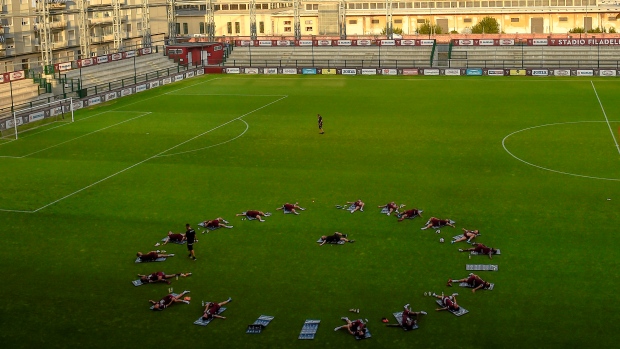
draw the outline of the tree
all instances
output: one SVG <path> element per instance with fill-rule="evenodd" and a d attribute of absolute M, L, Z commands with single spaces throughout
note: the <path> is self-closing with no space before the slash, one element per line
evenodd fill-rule
<path fill-rule="evenodd" d="M 472 27 L 472 34 L 496 34 L 500 33 L 500 28 L 499 24 L 495 18 L 489 16 L 482 18 L 482 20 Z"/>
<path fill-rule="evenodd" d="M 396 27 L 392 29 L 393 34 L 395 34 L 402 35 L 403 31 L 402 28 Z M 386 35 L 387 33 L 387 28 L 383 28 L 380 35 Z"/>
<path fill-rule="evenodd" d="M 420 25 L 417 29 L 417 33 L 420 34 L 442 34 L 442 30 L 440 26 L 436 25 L 431 26 L 430 22 L 426 21 L 424 24 Z"/>

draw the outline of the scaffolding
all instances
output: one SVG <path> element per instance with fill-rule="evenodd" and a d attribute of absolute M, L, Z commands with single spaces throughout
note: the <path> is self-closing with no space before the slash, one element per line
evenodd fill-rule
<path fill-rule="evenodd" d="M 256 17 L 256 1 L 254 0 L 250 0 L 249 8 L 250 22 L 250 36 L 251 40 L 256 40 L 257 38 Z"/>
<path fill-rule="evenodd" d="M 143 39 L 143 47 L 151 47 L 151 39 L 150 16 L 150 9 L 149 5 L 148 0 L 142 0 L 142 22 L 141 27 Z"/>
<path fill-rule="evenodd" d="M 177 40 L 176 39 L 177 35 L 176 28 L 176 10 L 175 12 L 176 0 L 167 0 L 167 12 L 168 34 L 168 44 L 176 44 Z"/>
<path fill-rule="evenodd" d="M 39 33 L 40 47 L 42 58 L 42 63 L 46 74 L 51 73 L 50 67 L 53 59 L 52 52 L 51 28 L 50 27 L 50 16 L 48 4 L 48 0 L 41 1 L 36 1 L 36 11 L 38 24 Z"/>
<path fill-rule="evenodd" d="M 121 52 L 123 49 L 122 36 L 122 32 L 121 23 L 122 21 L 120 9 L 120 0 L 112 0 L 113 10 L 113 23 L 112 30 L 113 28 L 114 47 L 115 52 Z"/>
<path fill-rule="evenodd" d="M 294 16 L 294 31 L 295 39 L 297 40 L 301 39 L 301 26 L 300 22 L 301 22 L 300 18 L 301 0 L 293 0 Z"/>
<path fill-rule="evenodd" d="M 347 36 L 346 31 L 346 1 L 344 0 L 340 0 L 339 3 L 339 31 L 340 39 L 345 40 Z"/>
<path fill-rule="evenodd" d="M 87 0 L 75 0 L 78 8 L 78 24 L 80 47 L 80 51 L 82 58 L 86 58 L 90 57 L 90 35 L 88 25 L 88 16 L 87 12 L 88 8 Z"/>
<path fill-rule="evenodd" d="M 209 41 L 214 41 L 215 37 L 215 28 L 214 9 L 213 0 L 206 0 L 206 7 L 205 20 L 206 26 L 205 30 Z"/>
<path fill-rule="evenodd" d="M 386 26 L 385 30 L 387 37 L 387 39 L 392 40 L 393 38 L 393 28 L 392 7 L 392 0 L 386 0 Z"/>

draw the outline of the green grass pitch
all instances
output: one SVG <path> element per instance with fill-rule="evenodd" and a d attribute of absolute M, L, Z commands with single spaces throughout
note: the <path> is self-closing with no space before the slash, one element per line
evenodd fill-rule
<path fill-rule="evenodd" d="M 5 348 L 60 347 L 111 348 L 152 347 L 291 348 L 394 347 L 404 345 L 421 348 L 527 347 L 612 347 L 617 345 L 615 294 L 619 286 L 617 237 L 620 170 L 620 156 L 616 142 L 620 120 L 620 86 L 615 78 L 579 78 L 423 77 L 221 76 L 211 75 L 176 83 L 75 113 L 76 123 L 51 125 L 23 133 L 19 140 L 0 144 L 0 215 L 5 247 L 0 255 L 3 282 L 0 309 L 0 339 Z M 185 225 L 220 216 L 230 221 L 234 228 L 198 235 L 195 262 L 187 258 L 185 246 L 169 245 L 164 249 L 177 255 L 162 263 L 134 264 L 135 253 L 149 251 L 169 230 L 182 231 Z M 177 304 L 162 312 L 151 312 L 147 300 L 163 298 L 169 285 L 132 286 L 136 274 L 158 271 L 194 273 L 190 278 L 171 281 L 175 292 L 190 289 L 191 305 Z M 466 264 L 498 264 L 499 271 L 478 273 L 496 286 L 494 290 L 471 293 L 468 289 L 446 286 L 446 279 L 467 277 Z M 491 261 L 456 251 L 468 245 L 448 243 L 463 227 L 482 231 L 479 241 L 503 251 Z M 381 320 L 406 305 L 428 312 L 414 332 L 385 327 Z M 367 318 L 373 338 L 359 342 L 343 331 L 333 332 L 350 308 L 361 308 L 360 318 Z M 436 310 L 435 300 L 422 294 L 429 292 L 460 292 L 460 304 L 471 312 L 461 317 Z M 377 206 L 391 201 L 424 210 L 424 218 L 400 222 L 379 213 Z M 205 328 L 192 324 L 202 314 L 201 301 L 221 301 L 233 297 L 223 320 L 215 320 Z M 348 234 L 355 244 L 317 246 L 317 238 L 338 231 Z M 296 339 L 305 319 L 322 319 L 315 341 Z M 455 219 L 457 229 L 419 230 L 430 216 Z M 276 317 L 261 335 L 246 335 L 244 329 L 262 314 Z M 274 213 L 263 224 L 233 216 L 250 208 Z M 360 198 L 366 202 L 366 211 L 352 214 L 333 206 Z M 298 201 L 307 210 L 295 217 L 275 210 L 282 203 Z M 316 113 L 323 115 L 325 135 L 318 135 Z"/>

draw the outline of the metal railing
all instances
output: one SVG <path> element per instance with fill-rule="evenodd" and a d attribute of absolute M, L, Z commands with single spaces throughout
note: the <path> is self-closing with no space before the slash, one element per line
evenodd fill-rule
<path fill-rule="evenodd" d="M 389 59 L 282 59 L 276 60 L 254 59 L 228 59 L 224 65 L 229 66 L 268 67 L 320 67 L 331 68 L 342 67 L 346 68 L 348 67 L 355 68 L 359 67 L 364 68 L 392 68 L 405 67 L 430 66 L 430 59 L 407 60 Z"/>

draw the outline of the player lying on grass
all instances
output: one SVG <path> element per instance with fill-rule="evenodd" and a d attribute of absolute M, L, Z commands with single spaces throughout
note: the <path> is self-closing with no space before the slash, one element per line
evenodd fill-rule
<path fill-rule="evenodd" d="M 161 271 L 157 271 L 159 272 L 155 272 L 148 275 L 144 275 L 138 274 L 138 276 L 143 283 L 152 283 L 161 282 L 169 284 L 171 283 L 168 279 L 175 278 L 173 277 L 179 276 L 186 277 L 191 275 L 191 273 L 182 273 L 170 274 L 168 275 Z"/>
<path fill-rule="evenodd" d="M 227 304 L 233 300 L 230 296 L 227 300 L 219 303 L 211 302 L 206 302 L 205 307 L 203 315 L 201 319 L 204 321 L 215 318 L 225 319 L 225 317 L 223 316 L 218 315 L 218 313 L 220 309 L 223 305 Z"/>
<path fill-rule="evenodd" d="M 459 279 L 449 279 L 447 285 L 447 286 L 451 287 L 453 282 L 455 282 L 460 283 L 465 282 L 471 287 L 473 287 L 472 292 L 474 293 L 479 289 L 483 288 L 485 289 L 490 287 L 490 283 L 485 281 L 478 276 L 478 275 L 472 273 L 471 272 L 467 278 Z"/>
<path fill-rule="evenodd" d="M 404 310 L 402 314 L 402 325 L 397 323 L 398 324 L 387 324 L 386 327 L 402 327 L 406 330 L 412 330 L 417 324 L 418 319 L 420 315 L 428 315 L 425 311 L 414 312 L 409 309 L 409 304 L 404 305 Z"/>
<path fill-rule="evenodd" d="M 300 214 L 295 210 L 300 210 L 302 211 L 306 209 L 301 207 L 299 207 L 297 202 L 294 204 L 286 203 L 281 207 L 275 209 L 278 210 L 283 210 L 283 213 L 290 212 L 297 215 L 298 214 Z"/>
<path fill-rule="evenodd" d="M 161 244 L 164 245 L 168 243 L 168 242 L 179 243 L 180 243 L 186 240 L 186 238 L 185 234 L 179 233 L 174 233 L 171 231 L 169 231 L 167 236 L 163 243 Z"/>
<path fill-rule="evenodd" d="M 378 206 L 378 208 L 386 209 L 387 210 L 386 215 L 390 216 L 392 212 L 396 212 L 398 215 L 399 211 L 398 213 L 399 206 L 396 205 L 393 201 L 385 205 Z M 406 205 L 400 205 L 400 207 L 404 207 Z M 383 209 L 382 212 L 383 214 Z"/>
<path fill-rule="evenodd" d="M 347 234 L 343 234 L 339 232 L 335 232 L 333 235 L 325 236 L 325 235 L 321 237 L 322 243 L 318 246 L 322 246 L 326 243 L 336 243 L 340 241 L 348 242 L 352 243 L 356 241 L 354 240 L 349 240 Z"/>
<path fill-rule="evenodd" d="M 356 206 L 351 210 L 351 213 L 353 213 L 358 210 L 362 212 L 365 204 L 359 198 L 359 200 L 352 202 L 347 202 L 347 204 Z"/>
<path fill-rule="evenodd" d="M 456 297 L 459 293 L 454 293 L 454 294 L 450 296 L 438 295 L 434 293 L 431 295 L 441 300 L 444 306 L 443 308 L 437 308 L 436 311 L 450 310 L 451 311 L 457 311 L 461 308 L 460 307 L 457 302 Z"/>
<path fill-rule="evenodd" d="M 424 227 L 420 229 L 425 230 L 432 227 L 433 228 L 440 228 L 446 226 L 450 226 L 454 228 L 455 228 L 454 224 L 452 224 L 450 219 L 440 219 L 435 217 L 431 217 L 427 223 L 428 224 Z"/>
<path fill-rule="evenodd" d="M 233 226 L 229 225 L 225 225 L 229 223 L 229 222 L 220 217 L 217 218 L 212 220 L 208 220 L 204 221 L 201 225 L 205 228 L 209 228 L 213 229 L 221 227 L 226 228 L 233 228 Z"/>
<path fill-rule="evenodd" d="M 479 243 L 475 243 L 471 246 L 475 246 L 474 247 L 466 249 L 459 249 L 459 252 L 463 252 L 472 251 L 478 253 L 476 254 L 481 254 L 488 255 L 490 259 L 492 259 L 492 255 L 496 253 L 497 253 L 498 249 L 488 247 L 483 244 Z"/>
<path fill-rule="evenodd" d="M 452 244 L 457 242 L 464 241 L 466 240 L 468 244 L 478 236 L 480 235 L 480 234 L 479 230 L 468 230 L 464 228 L 461 229 L 464 231 L 463 237 L 451 241 Z"/>
<path fill-rule="evenodd" d="M 366 333 L 366 324 L 360 319 L 352 321 L 347 318 L 349 317 L 342 317 L 341 319 L 347 322 L 347 324 L 334 328 L 334 332 L 343 329 L 347 329 L 348 332 L 352 335 L 360 337 L 364 337 Z"/>
<path fill-rule="evenodd" d="M 421 211 L 415 208 L 414 209 L 408 210 L 404 212 L 399 214 L 399 222 L 404 220 L 413 218 L 417 216 L 422 217 L 421 215 Z"/>
<path fill-rule="evenodd" d="M 151 251 L 150 252 L 146 254 L 140 253 L 142 252 L 137 252 L 137 257 L 143 262 L 155 261 L 159 258 L 172 257 L 175 255 L 173 254 L 165 254 L 165 251 L 161 251 L 164 253 L 160 253 L 160 251 Z"/>
<path fill-rule="evenodd" d="M 261 211 L 253 210 L 249 210 L 238 214 L 235 215 L 238 216 L 245 216 L 249 219 L 257 219 L 262 222 L 264 222 L 264 219 L 260 218 L 263 217 L 269 216 Z"/>
<path fill-rule="evenodd" d="M 150 303 L 153 304 L 153 310 L 163 310 L 175 303 L 182 302 L 189 304 L 190 299 L 191 298 L 187 297 L 184 299 L 181 298 L 186 294 L 190 292 L 191 291 L 183 291 L 181 294 L 177 295 L 169 294 L 163 297 L 160 301 L 156 302 L 152 300 L 149 300 Z"/>

